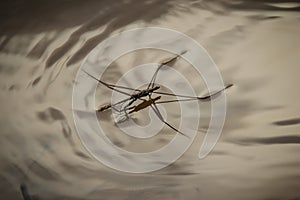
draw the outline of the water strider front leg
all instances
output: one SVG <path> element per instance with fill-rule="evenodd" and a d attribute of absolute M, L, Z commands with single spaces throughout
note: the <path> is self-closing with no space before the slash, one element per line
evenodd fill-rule
<path fill-rule="evenodd" d="M 133 98 L 127 105 L 126 104 L 122 110 L 123 111 L 124 111 L 126 117 L 129 118 L 127 111 L 129 109 L 129 105 L 130 107 L 137 99 L 138 98 Z"/>

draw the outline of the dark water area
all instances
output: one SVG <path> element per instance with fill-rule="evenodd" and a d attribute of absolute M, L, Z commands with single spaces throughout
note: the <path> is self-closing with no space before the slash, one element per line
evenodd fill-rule
<path fill-rule="evenodd" d="M 93 0 L 89 1 L 69 0 L 55 1 L 15 0 L 0 2 L 0 127 L 0 198 L 8 200 L 89 199 L 93 200 L 108 199 L 249 199 L 300 199 L 300 90 L 298 90 L 300 69 L 299 63 L 300 49 L 300 1 L 260 0 L 212 0 L 208 1 L 186 0 L 131 0 L 121 1 Z M 207 129 L 210 109 L 205 102 L 201 107 L 204 116 L 200 124 L 199 133 L 192 145 L 182 157 L 170 166 L 156 172 L 144 174 L 135 174 L 123 173 L 110 169 L 94 159 L 84 147 L 79 138 L 74 123 L 72 111 L 72 92 L 76 74 L 85 57 L 100 43 L 112 35 L 128 29 L 153 26 L 173 29 L 184 33 L 203 45 L 218 66 L 225 82 L 235 85 L 226 91 L 227 105 L 227 113 L 225 125 L 221 137 L 212 152 L 204 159 L 198 160 L 199 147 L 205 135 L 201 130 Z M 112 133 L 110 137 L 117 146 L 136 151 L 145 151 L 167 143 L 165 138 L 153 139 L 134 146 L 138 142 Z M 111 81 L 124 73 L 129 66 L 147 61 L 158 62 L 157 54 L 129 57 L 122 60 L 122 65 L 114 62 L 115 67 L 107 77 Z M 105 124 L 111 123 L 108 113 L 97 116 Z M 191 82 L 196 83 L 192 73 L 187 74 Z M 104 103 L 106 99 L 101 99 L 98 94 L 97 103 Z M 82 112 L 83 117 L 89 116 Z"/>

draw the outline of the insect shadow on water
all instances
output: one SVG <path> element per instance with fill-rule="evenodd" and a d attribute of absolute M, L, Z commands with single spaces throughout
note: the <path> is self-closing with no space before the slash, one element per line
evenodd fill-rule
<path fill-rule="evenodd" d="M 120 101 L 113 104 L 106 104 L 95 111 L 99 112 L 103 112 L 110 109 L 126 117 L 122 120 L 117 122 L 120 123 L 128 119 L 130 113 L 137 112 L 148 107 L 152 109 L 161 122 L 168 126 L 168 127 L 184 136 L 189 137 L 177 129 L 175 127 L 165 120 L 156 104 L 161 104 L 168 103 L 184 101 L 196 101 L 194 100 L 203 101 L 209 101 L 219 96 L 222 92 L 228 88 L 234 85 L 232 84 L 228 84 L 222 89 L 211 94 L 204 96 L 192 96 L 176 94 L 164 92 L 159 91 L 160 87 L 155 83 L 157 75 L 162 67 L 176 60 L 188 51 L 183 51 L 183 52 L 165 61 L 161 62 L 158 66 L 151 79 L 146 89 L 135 89 L 123 86 L 111 84 L 102 81 L 84 70 L 81 70 L 84 72 L 90 77 L 106 87 L 112 90 L 128 96 L 128 97 Z M 178 98 L 171 100 L 160 100 L 162 95 L 167 96 L 172 96 Z M 161 96 L 159 96 L 152 98 L 152 94 L 157 94 Z M 133 104 L 138 101 L 142 102 L 135 105 Z M 128 90 L 132 92 L 132 94 L 128 93 Z M 117 108 L 120 104 L 121 108 Z"/>

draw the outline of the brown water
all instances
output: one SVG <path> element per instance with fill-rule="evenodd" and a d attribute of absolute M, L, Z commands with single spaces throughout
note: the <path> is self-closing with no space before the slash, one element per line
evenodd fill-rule
<path fill-rule="evenodd" d="M 237 1 L 156 0 L 100 1 L 23 1 L 19 0 L 1 4 L 0 35 L 0 105 L 1 109 L 0 196 L 4 199 L 152 199 L 300 199 L 300 103 L 299 77 L 300 71 L 299 61 L 300 53 L 300 1 L 293 0 L 289 1 L 272 0 L 254 1 L 245 0 Z M 154 26 L 171 28 L 184 33 L 201 43 L 208 51 L 218 66 L 226 83 L 234 83 L 234 87 L 227 91 L 228 110 L 226 123 L 221 138 L 211 154 L 203 160 L 197 160 L 199 146 L 203 138 L 201 134 L 182 158 L 170 166 L 154 173 L 136 175 L 120 173 L 105 167 L 90 156 L 81 143 L 76 133 L 72 114 L 71 101 L 73 81 L 83 59 L 95 46 L 112 34 L 135 27 L 145 27 Z"/>

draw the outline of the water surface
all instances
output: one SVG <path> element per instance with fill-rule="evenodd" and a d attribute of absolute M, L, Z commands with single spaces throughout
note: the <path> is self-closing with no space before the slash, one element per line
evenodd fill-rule
<path fill-rule="evenodd" d="M 0 191 L 3 199 L 142 199 L 300 199 L 300 133 L 299 74 L 300 38 L 300 2 L 295 0 L 287 1 L 266 0 L 262 1 L 224 1 L 220 0 L 208 1 L 155 0 L 101 1 L 16 1 L 1 3 L 0 36 L 0 102 L 1 114 Z M 129 28 L 155 26 L 175 29 L 188 35 L 204 46 L 217 64 L 226 83 L 233 83 L 234 87 L 226 92 L 228 108 L 226 123 L 221 138 L 211 154 L 201 161 L 197 157 L 199 148 L 204 136 L 203 129 L 207 128 L 209 114 L 204 115 L 196 140 L 187 152 L 176 162 L 170 166 L 154 173 L 134 175 L 117 172 L 104 166 L 93 158 L 85 149 L 77 136 L 72 115 L 72 89 L 76 73 L 87 54 L 103 40 L 113 34 Z M 124 59 L 114 65 L 108 79 L 112 81 L 132 66 L 149 61 L 158 62 L 168 55 L 140 53 L 142 56 L 133 55 L 133 59 Z M 167 141 L 161 139 L 154 139 L 136 146 L 140 151 L 151 150 Z M 137 142 L 111 134 L 116 144 L 126 149 Z M 192 83 L 197 82 L 192 73 L 186 73 Z M 209 106 L 202 104 L 203 113 L 209 112 Z M 98 97 L 99 105 L 106 101 Z"/>

